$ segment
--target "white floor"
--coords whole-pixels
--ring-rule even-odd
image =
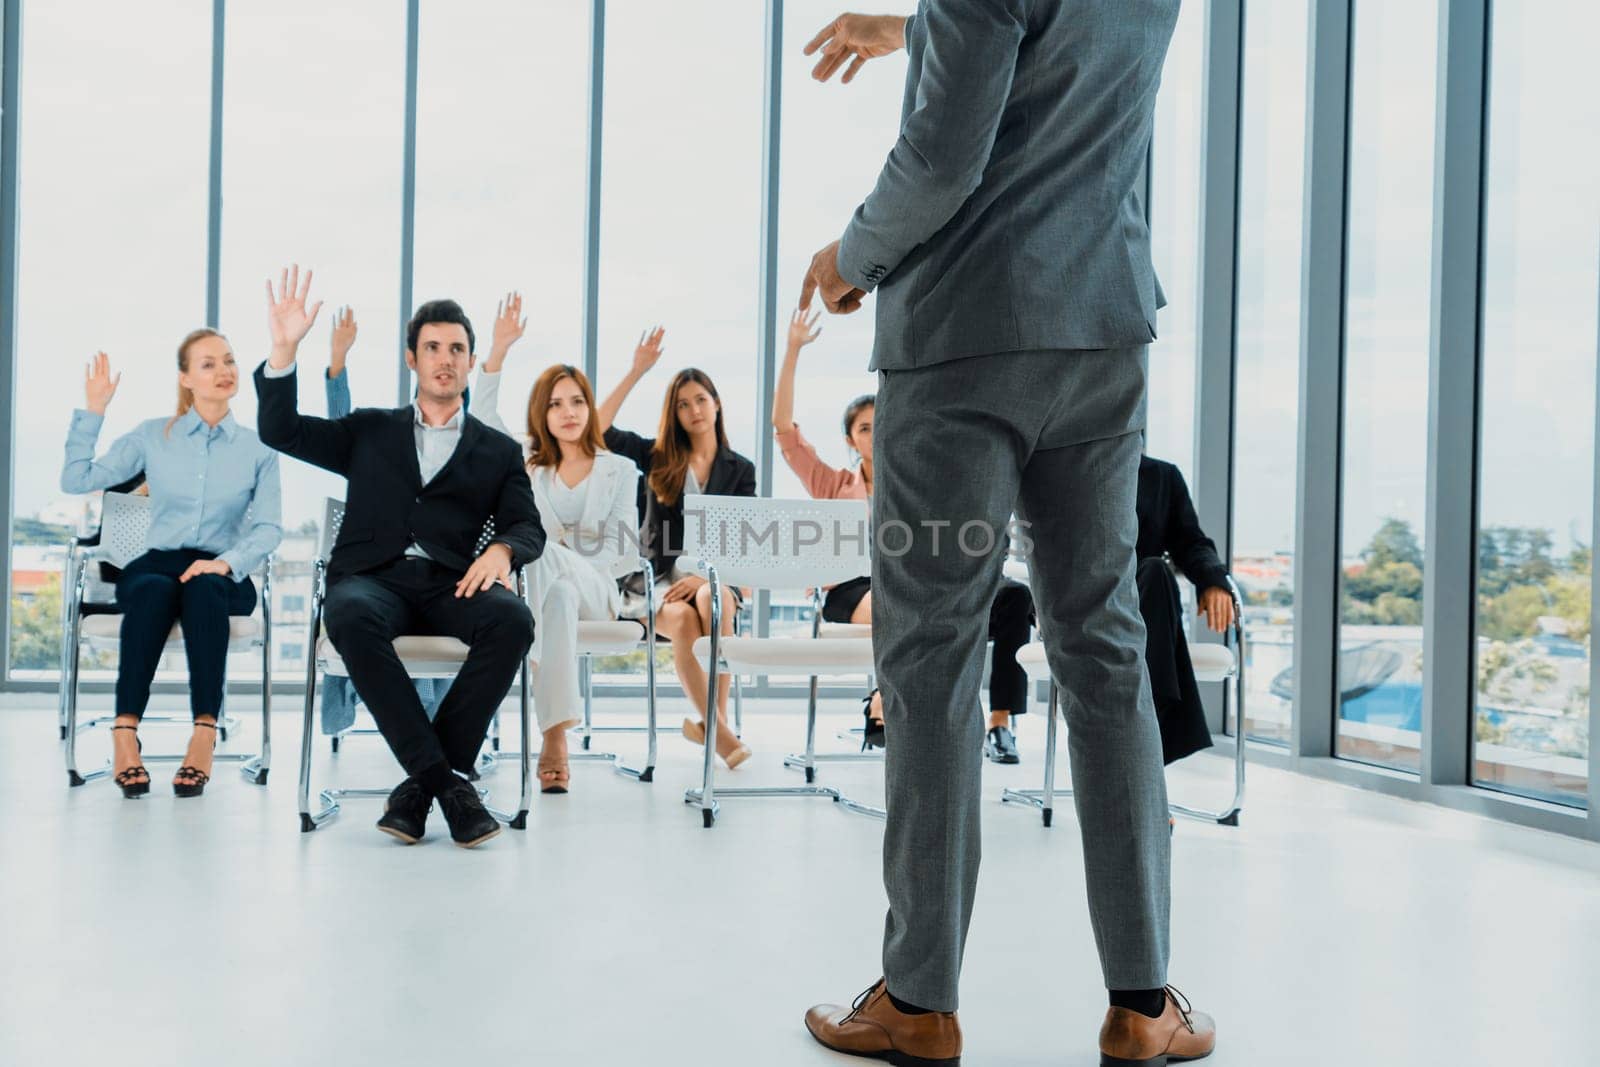
[[[298,833],[294,808],[299,719],[286,711],[275,720],[275,772],[267,789],[248,785],[226,764],[202,800],[176,801],[165,787],[174,765],[158,763],[153,797],[128,803],[108,781],[67,789],[52,712],[42,699],[0,710],[0,1064],[551,1064],[817,1065],[855,1063],[814,1046],[800,1022],[812,1001],[848,999],[878,976],[881,824],[809,798],[730,801],[709,833],[680,798],[698,772],[699,749],[665,733],[657,783],[640,786],[596,765],[576,765],[573,795],[536,799],[529,827],[472,852],[451,848],[440,827],[410,849],[372,830],[378,802],[350,801],[342,817],[312,835]],[[1217,1065],[1600,1064],[1593,1016],[1600,997],[1600,847],[1265,769],[1254,769],[1242,827],[1229,829],[1180,820],[1174,842],[1173,982],[1219,1019]],[[1004,785],[1038,785],[1042,719],[1031,715],[1022,730],[1024,766],[986,772],[984,877],[966,957],[962,1010],[970,1066],[1092,1065],[1104,1002],[1085,911],[1079,846],[1070,807],[1045,831],[1035,812],[998,804]],[[779,760],[801,732],[792,705],[753,705],[745,733],[759,755],[733,778],[744,784],[799,781]],[[1230,763],[1201,755],[1169,772],[1174,799],[1210,806],[1228,793]],[[377,738],[361,738],[338,758],[343,782],[389,785],[397,776]],[[835,765],[822,778],[866,799],[881,800],[881,766]],[[516,772],[508,765],[485,781],[509,804]],[[84,766],[106,750],[104,736],[83,741]],[[851,704],[836,702],[831,725],[849,725]],[[145,748],[165,747],[162,729],[149,726]],[[682,709],[667,701],[663,721],[676,724]],[[624,737],[614,746],[635,753],[643,741]],[[331,764],[319,737],[318,772]]]

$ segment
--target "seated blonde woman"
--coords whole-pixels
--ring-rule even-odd
[[[543,741],[537,770],[542,793],[565,794],[570,788],[567,731],[582,715],[576,645],[579,621],[618,619],[623,604],[617,580],[639,568],[636,499],[638,472],[631,461],[606,450],[595,418],[592,387],[581,369],[561,363],[547,368],[535,382],[526,409],[526,435],[512,432],[497,414],[503,358],[525,327],[519,294],[512,294],[501,304],[491,354],[479,376],[472,413],[489,426],[522,441],[538,513],[547,534],[545,551],[528,570],[528,599],[535,623],[532,650],[534,703]]]

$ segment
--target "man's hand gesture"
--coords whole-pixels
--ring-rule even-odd
[[[812,72],[815,80],[827,82],[848,59],[851,63],[840,81],[849,84],[867,60],[887,55],[904,47],[906,18],[902,16],[873,16],[843,13],[821,30],[803,50],[807,57],[821,51],[821,58]]]
[[[271,280],[267,280],[268,318],[272,349],[269,359],[274,369],[281,369],[293,362],[298,345],[310,330],[322,305],[320,300],[308,309],[307,303],[313,273],[308,268],[302,281],[297,263],[290,269],[283,270],[278,288],[275,292]]]

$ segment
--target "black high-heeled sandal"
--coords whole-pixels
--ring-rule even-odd
[[[201,795],[210,779],[210,775],[190,765],[185,764],[176,772],[173,784],[174,795],[178,797],[196,797]],[[193,725],[217,730],[216,724],[196,721]]]
[[[147,795],[150,787],[150,777],[146,768],[140,763],[116,773],[113,780],[122,790],[124,797],[131,799]],[[125,730],[137,733],[137,726],[113,725],[112,730]],[[136,737],[136,744],[142,754],[142,742]]]
[[[871,708],[872,698],[880,691],[875,687],[863,700],[863,714],[866,721],[862,745],[863,752],[873,748],[886,748],[885,730],[883,721],[872,718]]]

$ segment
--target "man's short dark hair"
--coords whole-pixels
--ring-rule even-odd
[[[469,319],[460,305],[452,299],[440,299],[424,303],[416,311],[407,326],[407,350],[415,354],[421,328],[428,324],[454,324],[462,326],[467,334],[469,354],[475,352],[475,335]]]

